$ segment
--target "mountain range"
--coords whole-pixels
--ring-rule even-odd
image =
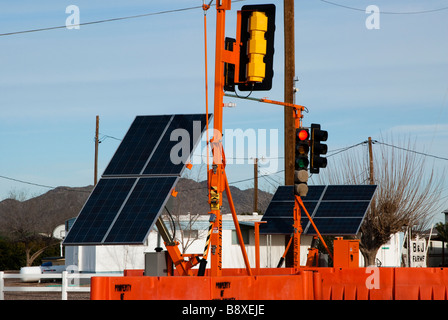
[[[14,199],[7,199],[0,202],[0,230],[15,228],[22,228],[21,226],[25,225],[37,232],[51,233],[54,228],[59,225],[65,223],[65,221],[78,215],[93,189],[93,185],[84,187],[58,187],[38,196],[22,201]],[[198,182],[190,179],[181,178],[175,188],[178,193],[176,197],[172,197],[166,206],[176,214],[207,214],[209,211],[207,181]],[[253,202],[254,196],[254,188],[242,190],[231,185],[230,189],[237,214],[252,214],[254,206]],[[265,211],[273,195],[269,193],[259,190],[258,193],[258,211],[262,213]],[[230,208],[228,204],[226,196],[224,192],[223,201],[222,213],[230,213]]]

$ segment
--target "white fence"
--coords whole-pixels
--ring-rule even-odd
[[[88,279],[94,276],[122,276],[122,274],[115,273],[111,274],[99,273],[101,274],[90,274],[72,273],[65,271],[61,273],[37,274],[30,275],[18,274],[6,274],[2,271],[0,271],[0,300],[4,300],[4,292],[61,292],[61,300],[67,300],[68,296],[68,292],[90,292],[90,286],[79,286],[80,282],[79,279]],[[4,279],[12,278],[25,280],[30,277],[44,279],[62,279],[62,285],[57,287],[51,286],[28,287],[10,286],[5,286]]]

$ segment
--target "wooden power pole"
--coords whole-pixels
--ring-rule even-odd
[[[369,151],[370,169],[369,173],[369,177],[370,185],[373,185],[374,183],[374,176],[373,159],[372,142],[372,141],[371,137],[368,137]]]
[[[94,186],[96,186],[97,182],[98,164],[98,146],[99,142],[98,138],[99,134],[99,117],[97,114],[96,119],[96,124],[95,143],[95,153],[94,172]]]
[[[255,158],[254,161],[254,205],[253,212],[257,212],[258,210],[258,158]]]
[[[284,74],[284,102],[294,104],[294,91],[295,65],[295,58],[294,23],[294,0],[284,0]],[[284,130],[285,176],[285,185],[294,185],[294,164],[295,152],[294,148],[295,142],[295,126],[293,109],[289,107],[284,107]]]

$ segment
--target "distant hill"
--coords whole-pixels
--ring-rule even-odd
[[[78,188],[62,187],[58,187],[43,194],[25,201],[19,201],[11,199],[7,199],[0,202],[0,230],[4,228],[7,221],[11,222],[11,218],[17,218],[25,219],[36,224],[41,232],[51,232],[57,226],[64,223],[66,220],[77,216],[93,190],[93,186],[87,186]],[[193,180],[181,178],[176,187],[178,194],[176,198],[172,198],[170,205],[176,214],[186,214],[190,212],[192,214],[207,214],[209,211],[209,206],[207,202],[207,181],[197,182]],[[239,190],[241,189],[231,186],[232,197],[236,208],[237,214],[248,213],[252,213],[253,209],[253,201],[254,189]],[[258,195],[258,207],[261,212],[265,211],[272,197],[272,194],[259,190]],[[230,213],[230,209],[227,201],[227,197],[224,194],[223,203],[223,213]]]
[[[208,202],[208,198],[207,181],[198,182],[188,179],[180,179],[175,189],[178,193],[177,197],[172,199],[172,204],[175,209],[180,211],[176,213],[186,214],[189,212],[192,214],[208,214],[210,208]],[[230,186],[231,193],[237,214],[253,213],[254,188],[243,190],[233,186]],[[258,210],[263,213],[266,209],[273,195],[269,193],[259,190],[258,193]],[[226,195],[224,191],[222,213],[230,213],[230,209]]]
[[[58,187],[47,192],[41,195],[24,201],[20,201],[12,199],[7,199],[0,202],[0,230],[15,228],[24,228],[38,232],[51,233],[56,226],[63,224],[66,220],[77,216],[80,210],[86,201],[94,186],[73,188],[67,187]]]

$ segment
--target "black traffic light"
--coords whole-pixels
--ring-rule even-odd
[[[264,5],[246,5],[241,8],[241,29],[239,30],[241,43],[239,66],[239,77],[240,83],[237,88],[241,91],[266,91],[272,89],[273,67],[274,44],[275,22],[275,4],[266,4]]]
[[[234,81],[235,75],[235,65],[233,64],[228,63],[224,63],[224,90],[226,91],[230,91],[234,92],[235,90],[235,85]],[[225,50],[232,51],[236,41],[235,39],[226,37],[225,40]]]
[[[300,196],[306,196],[308,189],[307,183],[308,177],[308,169],[309,161],[308,157],[310,142],[310,137],[309,130],[304,128],[296,128],[295,147],[295,157],[294,186],[294,194]]]
[[[327,145],[320,142],[328,140],[328,132],[321,129],[319,124],[311,124],[310,149],[310,173],[319,173],[319,169],[327,167],[327,158],[321,157],[321,155],[325,155],[327,152]]]

